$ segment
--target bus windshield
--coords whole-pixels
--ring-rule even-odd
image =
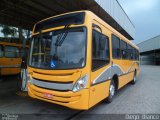
[[[79,27],[77,28],[68,28],[67,31],[67,35],[66,33],[66,29],[57,30],[46,33],[42,33],[33,37],[32,43],[31,46],[30,57],[29,64],[31,67],[45,69],[71,69],[80,68],[84,67],[85,63],[86,49],[86,28],[84,27]]]

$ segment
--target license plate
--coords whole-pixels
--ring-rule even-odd
[[[53,98],[53,95],[48,93],[44,93],[44,95],[43,93],[44,97],[49,98]]]

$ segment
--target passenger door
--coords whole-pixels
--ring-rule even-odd
[[[90,98],[89,103],[90,107],[94,105],[102,100],[108,96],[108,92],[110,82],[108,80],[109,75],[110,71],[107,71],[107,69],[110,65],[110,50],[109,39],[108,34],[110,33],[107,33],[107,29],[100,24],[96,22],[94,22],[94,27],[96,27],[96,29],[93,29],[92,32],[92,55],[91,60],[92,58],[92,62],[91,69],[92,67],[91,76],[91,81],[90,94]]]

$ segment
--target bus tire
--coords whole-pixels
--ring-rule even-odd
[[[133,86],[135,84],[137,80],[136,75],[136,69],[134,73],[133,80],[132,79],[131,83]]]
[[[111,80],[110,86],[109,89],[109,95],[105,100],[105,102],[110,103],[113,101],[113,98],[115,94],[116,90],[116,88],[114,80]]]

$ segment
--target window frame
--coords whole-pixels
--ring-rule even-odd
[[[128,43],[122,39],[121,38],[120,45],[121,55],[121,59],[124,60],[128,60]],[[122,50],[124,50],[125,51],[127,56],[125,57],[127,58],[123,58],[123,55]],[[124,43],[126,47],[126,49],[123,49],[122,48],[121,44]],[[124,46],[122,47],[124,48]]]
[[[43,21],[41,21],[35,24],[33,32],[36,33],[41,31],[44,30],[52,28],[60,27],[61,26],[65,26],[66,24],[69,25],[67,24],[71,25],[70,24],[80,25],[84,24],[85,20],[86,14],[85,12],[74,12],[76,13],[71,13],[58,16],[52,17]],[[66,23],[65,22],[65,25],[63,20],[68,20],[68,23]],[[77,19],[81,21],[76,21],[75,17],[76,18],[77,17],[81,17]],[[70,21],[70,19],[75,19],[74,22]],[[62,21],[60,22],[64,24],[61,24],[59,24],[61,23],[58,21]]]
[[[2,52],[2,56],[0,56],[0,58],[3,58],[4,56],[4,49],[3,45],[0,45]]]
[[[121,42],[121,39],[114,34],[111,34],[112,42],[112,59],[119,60],[123,59],[122,58],[121,50],[120,46]],[[114,35],[117,39],[118,37],[119,43],[119,55],[120,53],[119,58],[114,58],[113,55],[113,37]]]
[[[136,57],[137,59],[136,54],[136,48],[133,49],[133,53],[134,57],[133,60],[136,61]]]
[[[108,36],[94,29],[92,29],[92,41],[91,48],[92,46],[91,53],[91,68],[92,72],[94,72],[100,69],[109,64],[110,64],[110,41]],[[108,62],[107,62],[103,65],[93,69],[93,31],[98,32],[96,33],[100,34],[105,37],[107,41],[106,40],[106,44],[108,40]],[[104,59],[104,61],[105,61],[105,60]]]
[[[136,61],[139,61],[139,58],[140,54],[138,49],[136,49]]]
[[[5,45],[4,48],[4,57],[7,58],[21,58],[20,51],[19,47],[7,45]],[[12,47],[17,48],[19,52],[18,53],[18,57],[10,57],[6,56],[6,53],[5,48],[7,47]],[[13,51],[12,53],[14,53]]]
[[[133,60],[133,51],[134,47],[128,43],[127,46],[128,44],[128,60]],[[131,59],[131,55],[132,53],[132,57]],[[129,48],[130,48],[130,49],[129,50]],[[131,51],[130,52],[130,50],[131,50]]]
[[[88,48],[87,50],[88,46],[88,28],[85,26],[78,26],[74,27],[70,27],[69,29],[84,28],[86,32],[85,35],[85,63],[83,67],[74,68],[60,69],[53,69],[56,70],[69,70],[82,69],[86,67],[87,63],[87,54]],[[33,45],[34,39],[33,41],[34,37],[35,37],[39,35],[40,34],[36,35],[33,35],[31,41],[29,48],[30,48],[28,52],[28,61],[27,59],[28,63],[28,66],[36,69],[50,70],[52,69],[46,69],[39,67],[38,68],[31,65],[30,66],[31,62],[32,54],[31,54],[33,50]],[[51,30],[51,31],[45,32],[42,34],[46,34],[52,31],[53,32],[54,30]],[[62,30],[65,28],[61,28],[63,29],[59,29],[55,30],[55,31]]]

